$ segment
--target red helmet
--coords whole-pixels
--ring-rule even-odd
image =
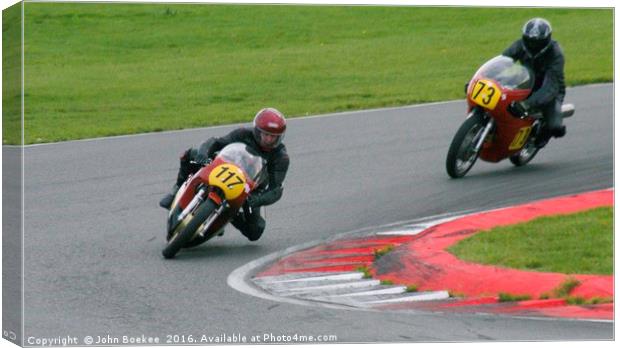
[[[273,108],[264,108],[257,113],[254,119],[254,136],[256,141],[264,151],[269,151],[281,144],[286,130],[286,121],[281,112]]]

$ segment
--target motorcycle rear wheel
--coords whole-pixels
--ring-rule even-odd
[[[193,215],[189,215],[190,219],[186,224],[182,223],[177,226],[178,232],[173,232],[166,247],[162,251],[162,255],[167,259],[173,258],[181,248],[185,247],[188,242],[190,242],[195,235],[197,230],[217,208],[216,204],[212,200],[207,199],[198,207]]]
[[[472,116],[468,117],[458,130],[454,137],[450,146],[446,160],[446,169],[450,177],[455,178],[462,178],[472,168],[479,155],[479,151],[474,151],[475,145],[484,129],[485,124],[483,115],[475,112]]]
[[[530,162],[536,155],[539,150],[535,143],[535,137],[531,137],[523,148],[517,153],[509,157],[510,162],[514,165],[518,167],[523,166]]]
[[[526,143],[520,151],[509,158],[510,162],[517,167],[526,165],[529,162],[534,158],[540,149],[536,144],[537,140],[537,137],[541,136],[541,127],[545,127],[540,123],[536,122],[533,126],[533,128]]]

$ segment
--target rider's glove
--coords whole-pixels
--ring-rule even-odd
[[[508,107],[508,110],[514,117],[521,118],[527,117],[529,114],[530,104],[526,101],[512,101]]]
[[[210,159],[206,151],[202,150],[204,149],[199,149],[195,157],[195,162],[202,165],[205,165],[209,163]]]
[[[260,195],[256,194],[252,194],[248,196],[246,200],[247,203],[250,207],[255,208],[261,205],[262,202],[261,199]]]
[[[209,159],[209,158],[203,155],[199,154],[197,154],[195,160],[195,162],[201,165],[206,165],[208,163]]]
[[[198,149],[197,148],[196,155],[194,161],[202,165],[204,165],[208,164],[210,160],[209,151],[212,144],[211,142],[207,141],[203,143],[202,143]]]

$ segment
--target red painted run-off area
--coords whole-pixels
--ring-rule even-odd
[[[411,240],[411,236],[400,236],[396,237],[388,237],[348,239],[338,240],[291,254],[271,265],[268,268],[257,275],[259,277],[277,275],[288,273],[313,272],[343,272],[354,271],[361,267],[369,267],[372,263],[374,259],[374,252],[388,245],[397,246],[402,244]]]
[[[415,236],[375,236],[353,239],[338,240],[292,254],[271,265],[257,276],[275,275],[293,272],[334,272],[353,271],[363,266],[368,267],[375,278],[392,281],[396,284],[415,284],[419,290],[447,290],[465,295],[465,300],[442,305],[440,307],[452,306],[484,306],[489,303],[497,303],[496,297],[498,293],[527,294],[535,298],[556,288],[567,279],[567,274],[525,271],[477,264],[461,261],[444,249],[480,231],[494,227],[526,222],[542,216],[568,214],[604,206],[613,206],[613,190],[604,190],[544,200],[503,209],[474,214],[435,226]],[[588,318],[613,318],[613,304],[590,306],[566,306],[563,300],[553,299],[545,301],[525,301],[504,305],[489,311],[509,313],[534,310],[543,315]],[[582,283],[571,292],[571,296],[579,296],[584,298],[599,297],[613,297],[613,276],[589,275],[572,275]],[[389,245],[395,247],[387,259],[391,265],[381,267],[380,272],[372,268],[374,252]]]
[[[472,215],[436,226],[424,232],[424,235],[403,246],[409,252],[401,253],[398,261],[401,265],[398,270],[380,275],[381,278],[391,279],[397,282],[418,284],[420,289],[447,289],[470,296],[496,295],[500,292],[508,292],[512,294],[529,294],[536,299],[542,294],[550,291],[566,280],[567,276],[563,274],[525,271],[471,263],[460,260],[444,249],[480,231],[494,227],[522,223],[543,216],[573,213],[598,207],[613,205],[613,191],[605,190],[541,201],[504,209]],[[570,294],[587,298],[596,296],[605,297],[613,297],[613,276],[587,275],[574,275],[582,283]]]

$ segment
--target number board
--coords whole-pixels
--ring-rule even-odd
[[[527,126],[529,127],[524,127],[520,129],[519,130],[511,143],[509,147],[509,150],[516,150],[522,148],[527,140],[532,128],[532,127]]]
[[[477,82],[473,88],[470,97],[473,102],[483,107],[493,110],[496,106],[501,96],[501,91],[497,85],[493,82],[489,80],[482,79]]]
[[[245,176],[240,168],[232,164],[221,164],[214,168],[209,175],[209,184],[220,188],[225,192],[226,199],[230,200],[239,197],[245,189],[246,181]]]

